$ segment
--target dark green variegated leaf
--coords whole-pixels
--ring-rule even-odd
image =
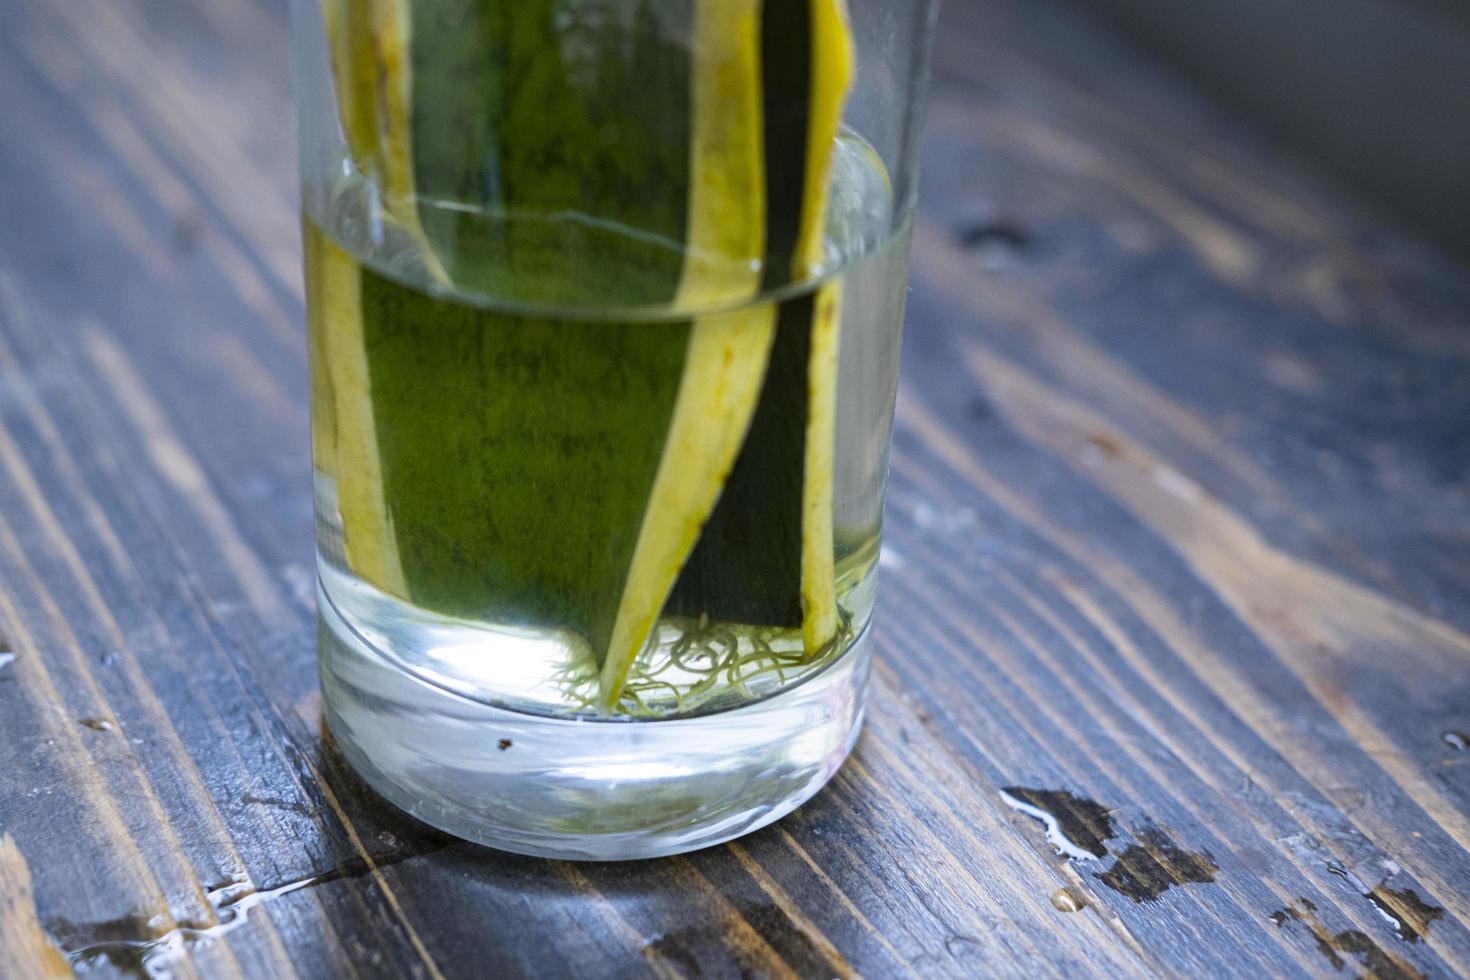
[[[832,578],[831,453],[837,287],[791,301],[651,323],[518,314],[435,296],[359,266],[330,243],[318,241],[314,293],[337,305],[314,322],[336,429],[323,470],[336,477],[348,562],[364,578],[427,609],[465,618],[575,630],[601,663],[604,698],[611,705],[664,605],[739,623],[803,627],[810,651],[835,635],[837,616]],[[760,289],[809,275],[819,255],[831,152],[851,64],[841,0],[759,4],[750,0],[327,0],[345,132],[358,169],[379,181],[390,219],[417,241],[438,288],[547,308],[658,305],[675,311],[756,298]]]

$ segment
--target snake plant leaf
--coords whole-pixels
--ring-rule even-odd
[[[832,640],[838,629],[832,522],[833,454],[841,285],[835,281],[781,304],[777,335],[751,430],[717,505],[669,600],[670,612],[741,623],[800,627],[807,652],[816,654]],[[853,68],[852,44],[841,0],[808,0],[762,5],[762,59],[766,197],[769,228],[764,286],[773,288],[820,272],[833,149]]]
[[[369,170],[377,160],[378,139],[376,82],[378,62],[374,54],[368,3],[349,0],[324,0],[323,16],[334,80],[339,119],[351,161],[371,177]]]
[[[317,454],[336,477],[347,559],[353,570],[385,591],[450,616],[576,629],[601,663],[603,701],[611,707],[663,609],[683,606],[732,621],[799,626],[813,651],[836,633],[831,505],[838,287],[779,304],[740,302],[818,270],[831,154],[852,64],[842,0],[643,0],[324,0],[344,132],[357,168],[382,186],[388,217],[409,231],[441,286],[519,304],[581,308],[594,304],[734,310],[655,323],[528,315],[443,298],[361,266],[312,229],[316,295],[332,308],[312,327],[336,431]],[[746,593],[770,598],[753,609]]]
[[[766,302],[693,321],[681,388],[601,672],[603,702],[615,704],[632,664],[648,640],[678,576],[716,502],[746,434],[761,387],[774,336],[775,308]],[[692,11],[690,159],[686,255],[675,306],[694,309],[733,296],[753,296],[760,287],[759,260],[765,241],[765,192],[760,104],[757,7],[746,0],[701,0]]]
[[[334,448],[338,507],[346,533],[344,545],[350,565],[359,575],[393,595],[408,595],[384,487],[383,464],[374,401],[362,395],[370,389],[368,356],[364,341],[362,273],[354,258],[311,228],[306,239],[318,295],[320,356],[313,359],[321,364],[322,382],[331,392],[330,410],[335,422]]]
[[[337,421],[326,346],[328,340],[327,319],[331,312],[328,305],[333,295],[324,289],[324,280],[331,276],[326,268],[325,247],[332,244],[321,235],[310,221],[303,221],[303,237],[305,256],[305,290],[308,336],[311,440],[313,467],[319,473],[335,483],[338,476],[337,461]]]

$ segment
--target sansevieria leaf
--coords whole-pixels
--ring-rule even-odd
[[[785,302],[751,302],[761,293],[819,272],[832,149],[851,70],[851,46],[841,0],[325,0],[344,136],[355,167],[380,187],[387,216],[417,244],[434,286],[426,291],[359,265],[312,227],[313,291],[332,307],[313,322],[315,397],[329,400],[332,433],[318,433],[318,468],[336,478],[347,560],[353,571],[388,593],[450,616],[576,630],[599,662],[604,703],[615,704],[630,668],[665,609],[736,623],[799,627],[811,652],[837,634],[831,504],[838,291],[832,284]],[[509,307],[588,310],[597,305],[670,309],[658,323],[508,312]],[[490,299],[480,306],[440,297],[449,290]],[[732,311],[678,318],[679,309]]]

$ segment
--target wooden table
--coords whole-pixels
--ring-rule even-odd
[[[0,976],[169,969],[182,976],[980,975],[1452,976],[1470,969],[1470,272],[1380,222],[1081,20],[1045,1],[951,2],[935,69],[877,632],[880,655],[866,736],[834,784],[790,818],[735,844],[664,862],[581,866],[508,857],[431,832],[373,798],[323,738],[317,696],[305,369],[286,19],[281,0],[0,1],[0,751]]]

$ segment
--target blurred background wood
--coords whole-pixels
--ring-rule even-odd
[[[1460,0],[1192,0],[1188,3],[1164,3],[1157,0],[1088,0],[1075,5],[1120,32],[1259,125],[1277,141],[1356,189],[1409,228],[1443,244],[1470,264],[1470,47],[1470,5]]]
[[[1034,0],[949,4],[937,60],[895,451],[873,701],[866,736],[834,784],[793,816],[736,844],[673,860],[617,866],[532,862],[452,841],[388,809],[346,769],[321,729],[316,685],[308,432],[286,19],[280,0],[0,1],[0,803],[0,976],[49,975],[70,964],[106,975],[168,970],[179,976],[925,976],[1017,975],[1456,976],[1470,970],[1470,273],[1396,232],[1064,6]]]

